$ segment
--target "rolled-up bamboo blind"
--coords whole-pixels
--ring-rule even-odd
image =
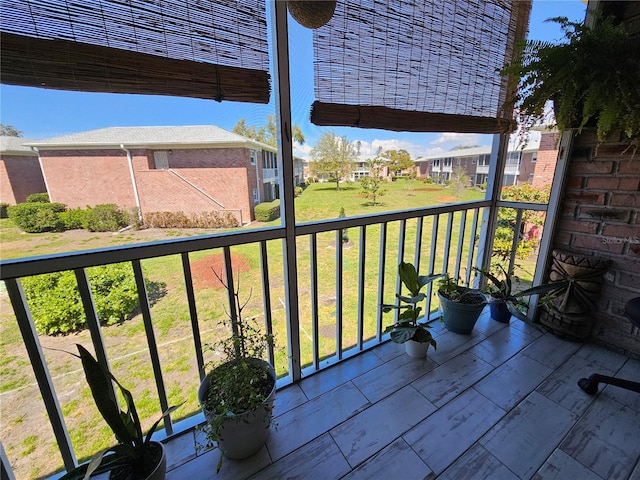
[[[334,16],[328,24],[314,31],[314,61],[316,101],[312,107],[311,120],[318,125],[335,125],[390,129],[398,131],[501,133],[514,129],[511,113],[503,108],[509,83],[497,71],[512,60],[515,43],[525,37],[531,3],[530,0],[430,0],[346,0],[338,3]]]
[[[264,103],[268,103],[270,90],[265,0],[198,0],[193,2],[173,0],[4,0],[0,3],[1,83],[58,89],[101,92],[152,94]]]

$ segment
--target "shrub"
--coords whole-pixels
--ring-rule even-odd
[[[303,188],[301,186],[298,186],[294,187],[294,195],[297,196],[301,195],[303,192]]]
[[[66,271],[24,278],[22,282],[38,334],[52,335],[69,333],[83,328],[86,321],[83,306],[80,298],[74,273],[70,271]],[[88,268],[87,272],[93,295],[97,313],[101,323],[112,324],[127,319],[138,308],[138,298],[135,280],[131,266],[124,263]]]
[[[61,212],[60,212],[59,216],[63,224],[65,229],[82,229],[87,220],[88,214],[86,210],[79,208],[75,209],[71,209]]]
[[[38,233],[50,231],[64,231],[64,224],[59,215],[66,210],[66,205],[58,203],[21,203],[7,208],[8,215],[16,226],[29,233]]]
[[[240,226],[240,222],[232,212],[214,212],[205,212],[188,216],[183,212],[150,212],[145,215],[145,225],[149,228],[234,228]]]
[[[278,199],[271,202],[264,202],[256,205],[255,210],[255,215],[256,221],[267,222],[277,219],[280,215],[280,202]]]
[[[8,218],[8,214],[7,209],[9,206],[9,204],[5,202],[0,202],[0,218]]]
[[[49,193],[35,193],[27,196],[26,201],[28,203],[49,203],[50,201],[48,194]]]
[[[128,215],[124,212],[115,204],[102,204],[87,208],[86,219],[83,227],[92,232],[101,232],[116,231],[128,225]]]

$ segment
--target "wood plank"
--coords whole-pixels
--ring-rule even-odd
[[[441,473],[503,417],[504,413],[500,408],[472,389],[465,392],[423,421],[402,437],[435,473]]]
[[[330,433],[351,466],[355,467],[380,450],[435,411],[436,407],[411,386],[406,386],[363,411],[359,413],[332,430]]]
[[[528,478],[532,476],[550,455],[575,422],[577,416],[538,393],[533,392],[485,435],[479,442],[484,447],[502,463],[521,478]]]

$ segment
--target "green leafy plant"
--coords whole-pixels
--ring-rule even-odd
[[[424,276],[418,275],[414,265],[410,263],[400,262],[398,269],[398,273],[402,283],[409,292],[409,296],[398,294],[395,295],[405,305],[383,304],[382,308],[385,313],[395,310],[400,310],[397,322],[387,327],[383,333],[390,333],[390,339],[396,343],[404,343],[410,340],[422,343],[428,342],[435,348],[437,348],[437,344],[431,333],[428,329],[432,327],[426,322],[419,322],[422,307],[418,305],[426,299],[426,294],[420,291],[426,286],[442,275],[438,274]]]
[[[547,20],[559,24],[564,32],[564,40],[558,43],[535,41],[528,41],[521,46],[521,53],[515,61],[501,70],[501,74],[511,76],[513,95],[507,101],[506,106],[515,108],[519,122],[527,132],[533,126],[546,121],[549,113],[546,106],[547,101],[554,101],[555,120],[560,130],[576,128],[580,131],[590,122],[595,122],[598,138],[601,143],[614,131],[619,130],[627,136],[635,152],[640,144],[640,90],[637,85],[640,74],[640,63],[635,55],[629,53],[640,51],[640,37],[629,34],[623,23],[616,23],[613,18],[598,18],[593,27],[570,21],[565,17],[558,17]]]
[[[66,205],[58,203],[31,202],[33,203],[21,203],[8,207],[7,212],[9,217],[13,222],[17,226],[28,233],[39,233],[51,231],[64,231],[64,224],[59,215],[66,210]]]
[[[93,207],[88,207],[86,221],[83,227],[92,232],[101,232],[116,231],[128,225],[129,221],[128,215],[124,212],[115,204],[100,204]]]
[[[459,279],[452,277],[449,273],[445,273],[438,282],[438,292],[449,300],[460,303],[471,304],[479,304],[486,303],[485,297],[476,289],[469,288],[459,285]]]
[[[48,193],[44,192],[46,193],[37,193],[31,194],[27,196],[26,201],[28,203],[49,203],[50,201]]]
[[[495,268],[499,271],[495,274],[488,270],[474,267],[474,270],[485,277],[489,280],[484,290],[491,296],[494,301],[504,302],[510,313],[525,322],[531,322],[531,319],[525,313],[528,306],[524,299],[532,295],[543,295],[540,300],[542,304],[546,304],[559,292],[563,291],[568,286],[568,281],[564,281],[552,282],[525,289],[514,293],[513,288],[515,278],[506,271],[499,263]]]
[[[264,202],[256,205],[254,209],[256,220],[263,222],[268,222],[279,218],[280,214],[280,201],[277,199],[271,202]]]
[[[276,385],[272,367],[263,360],[269,347],[273,345],[273,334],[263,333],[257,325],[255,319],[245,319],[242,314],[251,297],[251,291],[244,302],[239,298],[240,279],[235,287],[227,283],[214,269],[213,271],[219,282],[227,289],[233,300],[233,311],[227,313],[228,319],[222,322],[225,327],[230,328],[231,333],[229,337],[208,346],[213,352],[221,355],[219,360],[208,365],[213,368],[208,375],[209,387],[202,401],[202,406],[208,421],[202,428],[207,438],[207,448],[222,439],[221,433],[225,423],[232,417],[254,410],[260,406],[264,407],[269,416],[270,423],[272,404],[266,401]],[[217,470],[221,468],[223,455],[220,455]]]
[[[22,283],[38,333],[50,335],[70,333],[84,328],[85,322],[84,310],[80,298],[75,276],[72,270],[23,278]],[[137,309],[139,304],[135,279],[131,266],[125,263],[93,267],[86,270],[91,286],[97,313],[101,323],[112,324],[125,320]],[[156,282],[148,282],[148,288],[158,296],[164,286]]]
[[[151,443],[151,438],[161,421],[179,406],[173,406],[163,412],[161,418],[154,423],[146,435],[143,435],[141,425],[132,395],[127,389],[123,387],[111,373],[102,367],[94,357],[81,345],[77,344],[79,355],[72,354],[81,360],[86,379],[99,412],[116,437],[118,444],[96,453],[89,463],[81,465],[64,475],[60,480],[71,480],[87,478],[91,475],[118,469],[124,474],[123,479],[133,479],[149,473],[157,465],[163,452],[158,452],[155,445]],[[112,382],[116,384],[125,401],[126,409],[122,410],[117,401],[110,395]]]

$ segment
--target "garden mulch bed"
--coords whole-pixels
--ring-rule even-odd
[[[224,258],[222,253],[210,255],[191,263],[191,270],[194,287],[198,289],[211,288],[224,288],[223,284],[219,280],[214,273],[214,271],[222,276],[224,269]],[[245,272],[249,270],[249,262],[242,254],[232,254],[231,257],[234,274],[237,272]]]

